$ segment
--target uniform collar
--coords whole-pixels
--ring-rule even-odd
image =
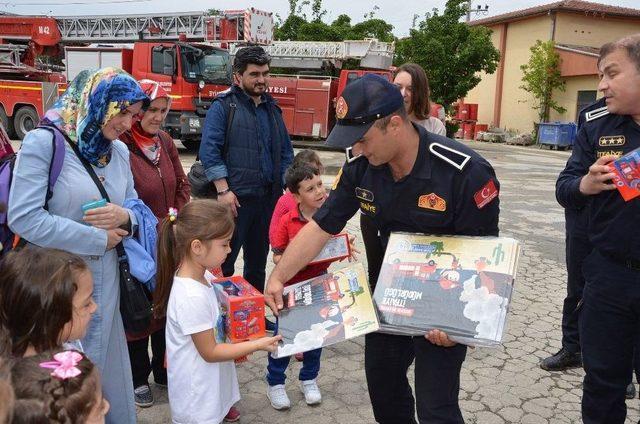
[[[418,132],[420,137],[419,142],[419,147],[415,165],[410,174],[416,177],[424,179],[431,179],[432,162],[433,156],[428,153],[428,146],[432,143],[431,137],[424,127],[415,123],[412,123]]]
[[[416,160],[412,169],[409,174],[404,177],[401,181],[403,181],[410,177],[425,179],[431,179],[431,157],[428,152],[428,146],[430,143],[428,132],[420,125],[413,122],[412,123],[419,135],[419,143]],[[369,164],[369,168],[379,173],[385,178],[394,181],[392,175],[391,170],[388,164],[373,166]]]

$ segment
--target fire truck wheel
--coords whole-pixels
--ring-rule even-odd
[[[16,134],[18,139],[22,140],[27,133],[36,127],[39,121],[38,115],[35,109],[29,106],[24,106],[15,113],[14,120],[14,125]]]
[[[16,138],[15,137],[15,132],[13,124],[13,120],[8,117],[4,108],[1,104],[0,106],[0,124],[5,130],[10,139]]]

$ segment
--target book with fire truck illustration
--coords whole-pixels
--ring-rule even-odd
[[[278,317],[276,333],[283,336],[277,351],[272,354],[275,358],[284,357],[330,345],[379,330],[379,326],[363,264],[355,264],[327,274],[286,287],[283,294],[284,308]]]
[[[435,236],[400,233],[391,233],[373,298],[380,321],[381,331],[395,334],[412,335],[424,335],[428,330],[439,329],[446,332],[453,341],[475,346],[494,346],[501,343],[508,310],[510,305],[520,250],[520,243],[512,238],[495,237]]]
[[[628,201],[640,195],[640,147],[622,156],[614,161],[610,165],[611,171],[615,174],[613,181],[625,201]]]

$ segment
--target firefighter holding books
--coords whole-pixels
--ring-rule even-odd
[[[631,380],[634,348],[640,339],[640,238],[637,231],[640,214],[640,201],[637,197],[626,202],[613,184],[614,173],[611,164],[619,156],[627,154],[640,146],[640,33],[605,45],[601,48],[598,66],[601,78],[598,88],[604,96],[607,108],[588,115],[577,136],[572,154],[556,185],[556,195],[560,203],[574,209],[586,207],[588,216],[588,234],[593,250],[585,259],[582,270],[585,278],[579,324],[582,359],[586,375],[583,383],[582,416],[584,423],[624,423],[626,415],[625,392]]]
[[[265,298],[275,313],[283,307],[282,294],[283,283],[315,257],[332,234],[338,234],[358,209],[373,219],[385,247],[392,231],[449,235],[498,236],[499,185],[492,166],[474,151],[455,141],[428,132],[408,119],[399,89],[382,77],[368,74],[348,85],[336,105],[337,122],[326,144],[347,149],[347,160],[339,174],[328,199],[292,242],[269,278]],[[466,355],[466,346],[453,343],[443,331],[431,330],[424,338],[377,333],[365,335],[365,368],[369,392],[376,421],[384,424],[415,423],[415,409],[421,423],[463,423],[458,401],[461,367]],[[415,358],[416,400],[405,374]],[[383,255],[376,259],[380,266]]]

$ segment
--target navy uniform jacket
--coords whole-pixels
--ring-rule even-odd
[[[417,160],[410,174],[398,181],[394,181],[388,165],[372,167],[364,157],[344,165],[337,178],[332,191],[322,207],[312,217],[325,232],[338,234],[358,209],[372,218],[380,233],[383,246],[387,243],[391,231],[398,231],[444,235],[498,236],[499,197],[499,185],[492,166],[473,150],[456,141],[430,133],[419,126],[413,126],[419,131],[420,139]]]
[[[578,133],[572,154],[565,168],[559,176],[556,187],[556,197],[564,207],[581,208],[591,202],[588,211],[589,226],[588,230],[590,243],[602,253],[609,256],[615,256],[620,260],[640,260],[640,239],[634,230],[640,219],[640,202],[637,198],[626,203],[617,190],[605,191],[593,196],[586,196],[580,193],[579,186],[581,178],[588,173],[589,168],[600,156],[625,154],[640,146],[640,127],[630,116],[610,114],[605,111],[586,116],[586,121]]]

